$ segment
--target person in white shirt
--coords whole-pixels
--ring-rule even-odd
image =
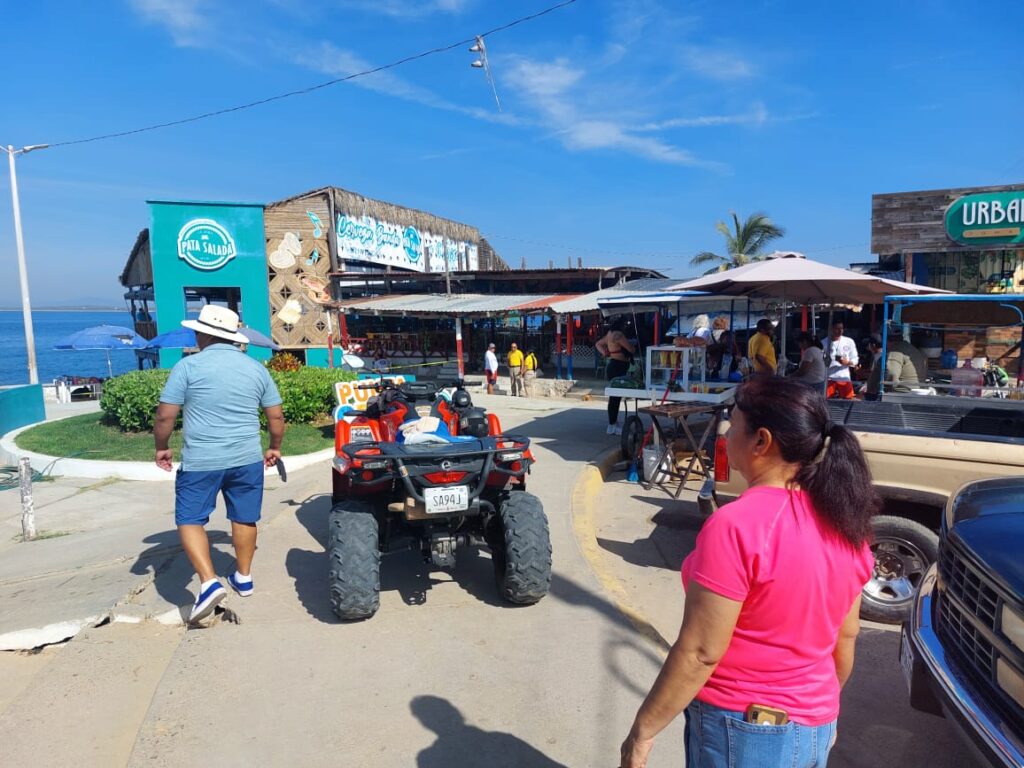
[[[850,338],[843,335],[845,329],[843,323],[839,322],[832,325],[832,332],[826,348],[825,357],[828,361],[828,377],[827,398],[854,399],[855,393],[851,380],[850,368],[858,365],[859,359],[856,343]]]
[[[495,351],[496,346],[492,341],[488,346],[485,356],[485,372],[487,384],[487,394],[493,394],[494,386],[497,380],[498,362]]]
[[[827,370],[820,341],[810,333],[804,332],[797,338],[801,351],[801,357],[798,370],[792,374],[792,378],[798,379],[810,385],[820,388],[824,385],[827,375]]]

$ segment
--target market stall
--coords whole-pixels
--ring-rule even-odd
[[[953,396],[1021,400],[1024,396],[1024,366],[1020,363],[1024,347],[1024,294],[947,294],[920,296],[890,296],[885,298],[878,399],[936,394]],[[889,354],[893,346],[892,329],[897,327],[905,338],[911,329],[942,332],[945,350],[940,356],[940,367],[929,369],[927,378],[908,392],[897,392],[886,375]],[[1015,345],[997,346],[987,338],[992,329],[1018,329],[1019,340]],[[979,348],[989,354],[979,355]],[[994,351],[999,357],[991,357]]]

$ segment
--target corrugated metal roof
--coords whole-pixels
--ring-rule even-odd
[[[682,282],[676,279],[664,278],[642,278],[622,283],[614,286],[590,293],[553,303],[551,307],[552,311],[561,314],[572,314],[598,310],[600,301],[628,295],[640,295],[648,293],[658,293],[670,290]]]
[[[384,296],[344,300],[336,303],[338,307],[354,312],[439,316],[497,315],[502,313],[522,311],[526,312],[547,310],[553,302],[571,296],[566,294],[546,295],[457,294],[449,297],[442,294],[396,294]]]

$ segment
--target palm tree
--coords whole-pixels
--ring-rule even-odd
[[[763,258],[763,252],[768,243],[785,235],[784,229],[776,225],[763,213],[752,213],[742,224],[735,212],[730,212],[733,220],[733,229],[723,221],[717,222],[716,229],[725,237],[727,256],[708,251],[701,252],[692,258],[690,264],[696,266],[710,264],[714,265],[706,274],[741,266]]]

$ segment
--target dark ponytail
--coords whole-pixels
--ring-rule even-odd
[[[736,407],[742,411],[751,434],[762,428],[771,433],[784,461],[800,465],[794,480],[808,493],[815,510],[825,524],[854,547],[859,547],[871,538],[871,518],[881,506],[881,501],[874,488],[865,457],[855,436],[844,426],[830,421],[828,408],[819,390],[800,381],[775,377],[755,376],[738,386],[735,395]]]

